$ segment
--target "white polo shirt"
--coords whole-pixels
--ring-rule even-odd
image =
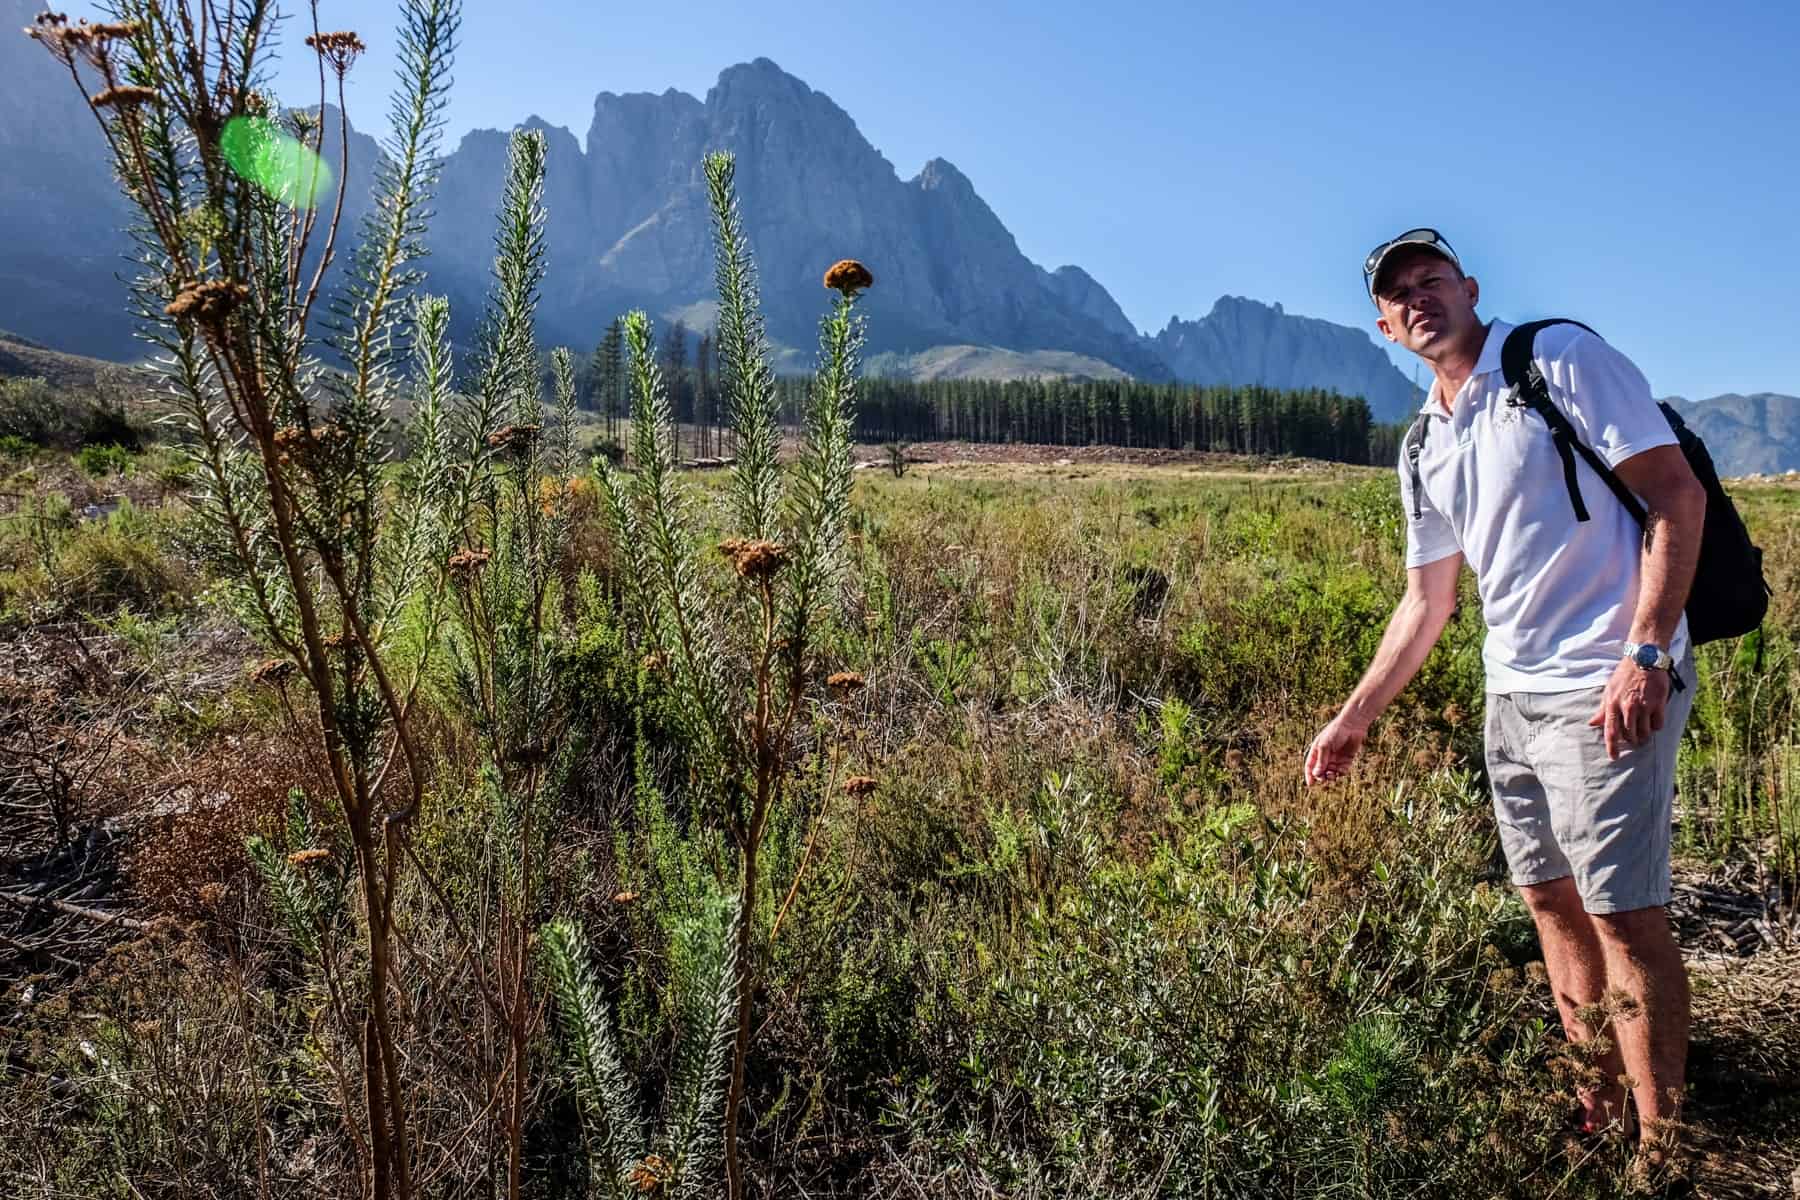
[[[1642,529],[1579,454],[1575,471],[1590,521],[1577,522],[1549,427],[1530,409],[1508,404],[1500,352],[1510,324],[1491,321],[1478,362],[1446,415],[1434,383],[1423,410],[1430,422],[1419,463],[1422,495],[1415,519],[1410,469],[1403,444],[1399,466],[1407,529],[1406,565],[1413,568],[1460,552],[1475,573],[1488,632],[1483,647],[1488,692],[1552,693],[1602,686],[1619,663],[1635,611],[1641,566]],[[1655,403],[1645,378],[1625,356],[1577,325],[1545,327],[1536,336],[1534,357],[1554,403],[1566,413],[1580,438],[1612,466],[1653,447],[1678,443]],[[1688,643],[1685,615],[1668,650],[1679,662]]]

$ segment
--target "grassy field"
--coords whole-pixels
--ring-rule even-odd
[[[1572,1144],[1562,1132],[1584,1064],[1562,1042],[1528,918],[1505,882],[1481,780],[1481,623],[1471,584],[1440,648],[1381,725],[1352,779],[1324,791],[1300,786],[1302,748],[1367,663],[1402,584],[1400,507],[1391,471],[1254,463],[1156,467],[1053,460],[858,471],[850,530],[850,585],[825,647],[826,669],[859,677],[808,708],[753,927],[763,982],[755,999],[743,1138],[753,1194],[776,1196],[1618,1196],[1628,1148]],[[349,887],[313,763],[315,728],[249,667],[265,655],[240,628],[194,545],[180,471],[160,451],[101,460],[14,449],[2,470],[0,722],[9,783],[0,807],[0,1038],[6,1045],[0,1171],[16,1195],[354,1195],[354,1132],[339,1115],[355,1036],[332,1016],[343,1003],[285,919]],[[1702,652],[1701,693],[1681,758],[1677,921],[1697,982],[1691,1113],[1702,1196],[1791,1196],[1800,1154],[1800,984],[1791,905],[1800,875],[1799,726],[1799,490],[1766,484],[1738,489],[1777,593],[1763,634]],[[613,597],[623,570],[594,506],[585,500],[563,569],[554,688],[570,731],[548,803],[540,918],[579,919],[631,1093],[650,1116],[670,1108],[689,972],[682,933],[722,872],[721,834],[694,795],[664,665],[639,656]],[[440,667],[423,690],[434,783],[414,829],[401,905],[401,1042],[425,1195],[485,1194],[498,1186],[490,1046],[467,950],[500,869],[474,748],[483,734],[454,704],[451,671]],[[564,1028],[542,1002],[529,1020],[528,1195],[591,1195]],[[245,847],[252,835],[303,866],[299,897],[274,895]],[[718,474],[683,477],[705,520],[723,524]],[[723,559],[703,587],[735,586]]]

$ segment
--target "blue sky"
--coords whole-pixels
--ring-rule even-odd
[[[1800,5],[1789,3],[1533,3],[1415,7],[1328,3],[941,3],[937,0],[590,6],[553,0],[466,0],[449,133],[512,124],[534,113],[585,138],[595,92],[681,90],[702,96],[725,65],[765,55],[837,101],[905,178],[938,155],[962,168],[1033,259],[1049,267],[1075,262],[1101,280],[1140,329],[1204,314],[1219,294],[1242,294],[1373,332],[1373,311],[1360,290],[1360,258],[1382,237],[1420,223],[1444,230],[1483,285],[1483,312],[1510,319],[1550,314],[1579,316],[1640,362],[1658,395],[1800,390],[1800,69]],[[320,2],[325,27],[358,29],[371,49],[353,77],[352,119],[376,133],[391,80],[392,14],[386,4]],[[277,78],[284,101],[307,95],[292,67]],[[296,50],[302,30],[295,20],[283,40]]]

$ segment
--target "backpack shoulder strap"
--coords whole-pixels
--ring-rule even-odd
[[[1588,521],[1590,517],[1580,492],[1575,461],[1576,453],[1581,456],[1641,525],[1647,516],[1642,505],[1599,455],[1582,441],[1568,418],[1551,398],[1547,383],[1533,358],[1533,343],[1539,330],[1555,324],[1575,324],[1591,333],[1595,331],[1580,322],[1559,318],[1522,323],[1509,332],[1502,347],[1502,371],[1504,379],[1514,398],[1508,401],[1529,408],[1540,416],[1549,427],[1563,465],[1565,481],[1577,521]]]
[[[1412,501],[1412,515],[1414,520],[1422,519],[1420,456],[1429,430],[1430,418],[1428,413],[1420,412],[1404,438],[1405,455],[1409,466]]]

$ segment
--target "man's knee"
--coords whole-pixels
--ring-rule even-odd
[[[1541,883],[1518,885],[1518,890],[1527,909],[1535,917],[1569,919],[1579,916],[1583,911],[1581,898],[1572,878],[1566,876]]]
[[[1621,912],[1588,914],[1602,943],[1627,949],[1641,950],[1652,947],[1660,948],[1673,942],[1665,908],[1659,905]]]

